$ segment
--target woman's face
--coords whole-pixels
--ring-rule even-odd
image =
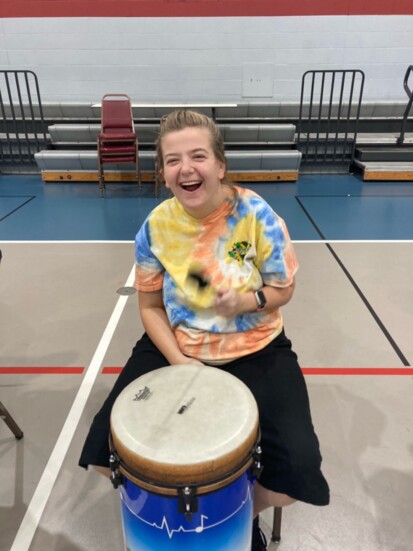
[[[163,173],[166,185],[189,214],[196,218],[206,217],[220,206],[225,197],[225,191],[221,183],[225,173],[225,167],[223,163],[217,160],[212,149],[210,133],[205,127],[188,127],[181,130],[167,133],[162,139]]]

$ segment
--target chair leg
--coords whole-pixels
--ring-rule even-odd
[[[2,418],[13,433],[16,438],[16,439],[20,439],[23,437],[23,433],[5,407],[1,401],[0,404],[0,417]]]
[[[100,152],[100,148],[99,137],[98,140],[97,148],[98,166],[98,170],[99,184],[100,198],[104,198],[104,192],[105,188],[104,175],[103,165],[101,161]]]
[[[104,198],[104,180],[104,176],[99,175],[99,186],[100,198]]]
[[[104,172],[103,167],[100,163],[99,168],[99,184],[100,198],[104,198],[105,189]]]
[[[271,537],[272,541],[277,543],[280,541],[281,537],[281,528],[282,512],[282,508],[280,507],[274,507],[273,526],[272,533]]]

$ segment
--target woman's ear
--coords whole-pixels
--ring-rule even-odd
[[[224,179],[226,171],[226,167],[224,163],[220,162],[219,163],[219,169],[218,176],[220,181],[222,181]]]

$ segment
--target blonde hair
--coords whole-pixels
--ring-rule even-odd
[[[215,122],[208,116],[200,113],[188,110],[177,110],[161,118],[158,138],[156,142],[156,177],[158,186],[162,180],[161,172],[164,167],[162,151],[162,140],[168,133],[181,130],[190,127],[205,128],[209,133],[213,152],[216,159],[224,165],[226,172],[227,166],[227,161],[225,156],[224,141],[219,128]],[[222,183],[232,186],[224,176]]]

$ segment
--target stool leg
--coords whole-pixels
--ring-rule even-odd
[[[4,405],[0,401],[0,417],[2,418],[13,433],[16,438],[16,439],[20,439],[23,437],[23,433],[12,417],[7,410]]]
[[[277,543],[280,541],[281,537],[281,528],[282,512],[282,508],[280,507],[274,507],[273,526],[271,540],[272,538],[272,541]]]

